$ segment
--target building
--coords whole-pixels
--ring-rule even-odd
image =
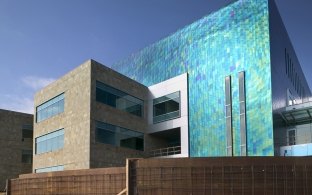
[[[151,92],[156,93],[160,87],[173,85],[182,81],[184,85],[178,84],[182,87],[179,93],[169,89],[162,91],[163,95],[172,94],[168,97],[176,98],[185,97],[180,100],[186,105],[187,88],[186,83],[186,74],[180,76],[158,85],[154,85],[150,89],[92,60],[89,60],[60,79],[38,92],[35,97],[36,113],[34,128],[34,149],[33,166],[34,172],[41,172],[71,169],[80,169],[113,166],[123,166],[127,157],[143,157],[147,155],[142,151],[150,151],[155,149],[172,147],[177,156],[188,156],[188,144],[183,142],[181,150],[180,137],[187,141],[187,107],[180,109],[179,103],[172,108],[178,107],[179,111],[172,117],[176,120],[153,124],[153,116],[150,112],[154,99]],[[159,125],[165,125],[170,126],[171,131],[158,133]],[[154,120],[161,121],[165,120],[164,114]],[[162,105],[162,98],[157,105]],[[171,124],[173,121],[178,124]],[[182,135],[179,134],[182,129]]]
[[[6,180],[18,177],[18,175],[32,172],[32,151],[33,129],[33,115],[0,109],[0,150],[1,154],[0,167],[0,191],[4,191],[6,184]]]
[[[122,166],[126,157],[162,156],[183,157],[232,156],[267,156],[280,155],[282,145],[275,141],[287,136],[287,125],[283,115],[285,107],[301,102],[307,102],[311,93],[274,1],[268,0],[247,1],[239,0],[187,26],[166,38],[115,64],[110,69],[91,59],[37,93],[35,97],[36,114],[35,119],[34,161],[33,172],[40,172],[62,170],[92,168],[108,166]]]
[[[184,73],[188,73],[189,133],[189,155],[193,157],[212,156],[265,156],[280,155],[280,145],[273,141],[285,136],[285,122],[281,116],[283,109],[288,106],[295,103],[306,102],[311,93],[277,8],[273,0],[239,0],[199,20],[154,44],[113,65],[113,69],[147,86],[155,84]]]

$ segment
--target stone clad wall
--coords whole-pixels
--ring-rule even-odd
[[[33,115],[29,114],[22,113],[4,110],[0,109],[0,157],[1,155],[0,164],[0,191],[4,190],[5,186],[6,179],[16,178],[20,174],[27,173],[31,173],[32,164],[22,163],[22,149],[28,150],[32,150],[32,139],[22,139],[22,125],[33,125]]]
[[[66,94],[65,95],[64,112],[40,122],[34,124],[34,138],[54,131],[59,129],[64,128],[64,148],[56,151],[39,154],[34,156],[34,162],[33,171],[38,168],[51,167],[51,166],[64,165],[64,170],[77,169],[82,169],[89,168],[90,150],[90,105],[91,59],[40,91],[35,96],[35,106],[41,105],[41,104],[62,93]]]
[[[91,103],[91,129],[90,142],[91,144],[90,149],[91,163],[90,168],[108,167],[115,166],[125,166],[125,162],[126,158],[143,157],[144,153],[140,151],[95,142],[95,125],[96,121],[100,121],[132,130],[145,133],[147,129],[147,106],[146,101],[144,104],[144,117],[139,117],[134,115],[114,108],[96,101],[96,81],[99,81],[124,92],[140,99],[145,100],[147,99],[148,91],[147,87],[136,82],[131,79],[124,76],[92,60]]]

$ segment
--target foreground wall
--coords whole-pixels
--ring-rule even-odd
[[[213,195],[218,194],[239,194],[243,195],[270,194],[298,194],[302,195],[312,194],[312,158],[306,157],[242,157],[232,158],[226,157],[224,158],[187,158],[165,159],[133,159],[129,161],[127,168],[112,168],[81,170],[46,173],[22,175],[18,179],[14,179],[9,182],[8,195],[36,194],[89,195],[94,195],[117,194],[129,186],[128,191],[130,195],[138,194],[143,195],[172,195],[209,194]],[[128,183],[125,182],[128,177]]]
[[[45,194],[80,195],[102,195],[113,194],[115,195],[122,191],[126,186],[126,173],[125,168],[103,168],[101,169],[75,170],[46,173],[42,173],[22,175],[17,179],[10,180],[8,184],[9,188],[8,191],[8,195],[41,195]]]

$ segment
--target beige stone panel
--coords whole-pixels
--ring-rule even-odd
[[[89,60],[64,76],[37,93],[35,97],[35,105],[37,106],[64,92],[65,94],[65,99],[64,112],[38,123],[35,123],[35,137],[37,137],[54,131],[59,129],[64,128],[64,148],[58,151],[50,152],[43,154],[35,155],[34,160],[34,169],[60,165],[64,165],[64,170],[77,169],[82,169],[89,168],[90,154],[90,109],[91,61]]]

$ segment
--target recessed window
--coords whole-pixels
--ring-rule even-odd
[[[23,125],[22,128],[22,140],[26,139],[24,138],[31,139],[33,138],[33,126],[31,125]]]
[[[96,122],[96,142],[108,144],[120,147],[123,147],[143,151],[144,149],[144,135],[143,133],[124,128],[113,125],[106,123],[100,122]]]
[[[52,172],[57,171],[63,171],[64,169],[64,165],[57,165],[59,166],[55,166],[49,167],[39,168],[35,170],[35,173]]]
[[[63,148],[64,144],[64,129],[61,129],[42,136],[36,138],[36,154],[40,154],[42,153],[55,151],[60,149]]]
[[[144,103],[143,100],[141,100],[137,98],[119,90],[109,86],[105,84],[98,81],[96,83],[96,101],[100,102],[104,104],[108,105],[117,109],[122,110],[131,114],[141,117],[143,116],[143,107]]]
[[[156,123],[165,121],[180,117],[180,93],[179,91],[154,99],[153,102],[153,122]]]
[[[36,108],[36,122],[39,122],[54,116],[60,113],[64,112],[64,93],[57,96],[42,104]]]
[[[31,150],[22,150],[22,163],[31,164],[32,162],[32,155],[33,151]]]

